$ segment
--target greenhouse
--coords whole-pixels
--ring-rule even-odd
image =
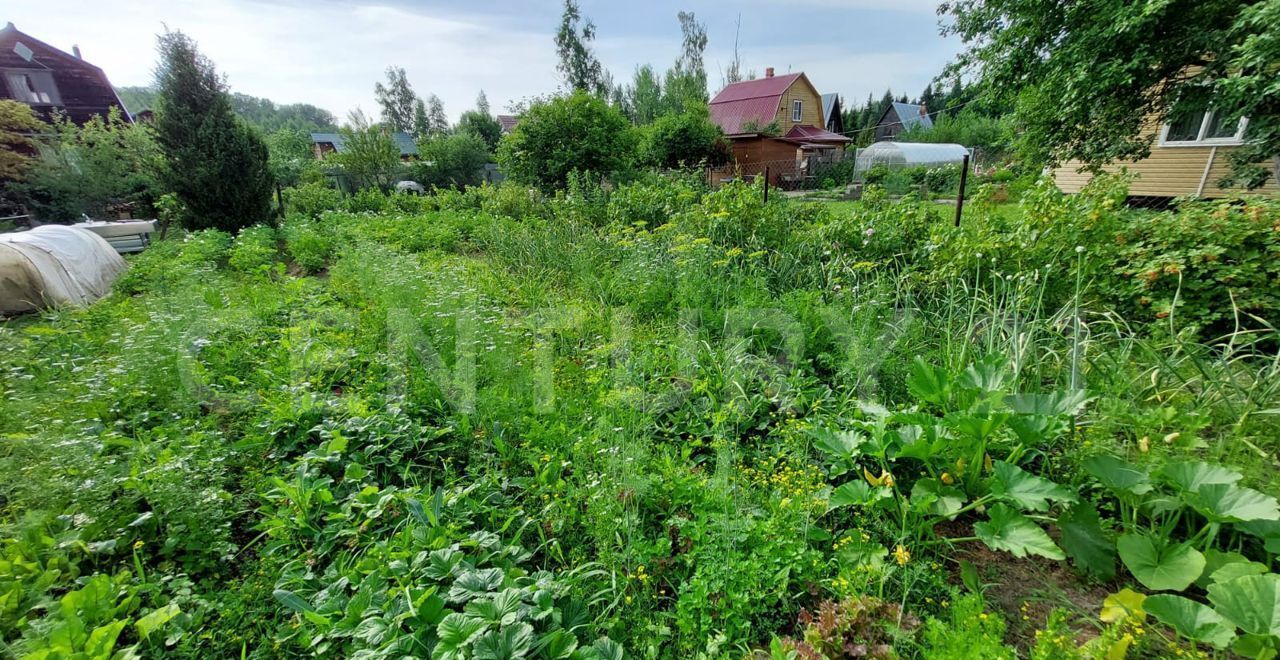
[[[856,171],[864,171],[879,165],[891,167],[911,167],[920,166],[929,167],[962,162],[970,150],[959,144],[911,143],[885,141],[875,143],[857,152],[855,167]]]

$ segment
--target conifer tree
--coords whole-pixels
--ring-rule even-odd
[[[223,79],[217,74],[212,62],[199,52],[194,41],[181,32],[167,32],[158,38],[160,61],[156,71],[157,105],[154,126],[156,139],[164,158],[160,176],[163,185],[175,194],[186,208],[180,222],[188,229],[216,228],[231,231],[271,220],[271,196],[274,180],[268,165],[268,149],[259,134],[235,116]]]

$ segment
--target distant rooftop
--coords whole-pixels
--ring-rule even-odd
[[[403,132],[392,132],[390,136],[399,149],[401,156],[417,156],[419,152],[412,136]],[[345,142],[340,133],[310,133],[313,144],[331,144],[336,152],[341,153],[346,152]]]

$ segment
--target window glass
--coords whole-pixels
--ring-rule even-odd
[[[22,102],[34,105],[45,105],[58,104],[60,100],[52,75],[46,71],[6,71],[4,75],[6,83],[12,97]]]
[[[802,115],[802,101],[798,100],[793,100],[792,117],[792,121],[801,121]]]
[[[1199,134],[1204,118],[1205,112],[1201,111],[1180,112],[1172,117],[1169,123],[1165,139],[1170,142],[1189,141],[1195,141],[1199,138]]]
[[[1216,112],[1211,117],[1204,137],[1205,139],[1216,138],[1231,138],[1235,136],[1239,126],[1239,118],[1232,118],[1228,113]]]

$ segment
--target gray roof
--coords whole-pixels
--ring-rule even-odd
[[[892,104],[895,111],[903,128],[908,129],[916,128],[918,126],[928,129],[933,127],[933,123],[931,117],[926,114],[922,114],[920,105],[896,102]]]
[[[822,112],[824,120],[829,123],[831,120],[832,110],[838,97],[838,93],[821,94]]]
[[[390,134],[393,141],[399,149],[401,156],[417,156],[419,152],[413,138],[409,134],[401,132],[394,132]],[[335,133],[310,133],[311,139],[314,144],[325,143],[333,144],[334,150],[340,153],[345,152],[345,142],[341,134]]]

